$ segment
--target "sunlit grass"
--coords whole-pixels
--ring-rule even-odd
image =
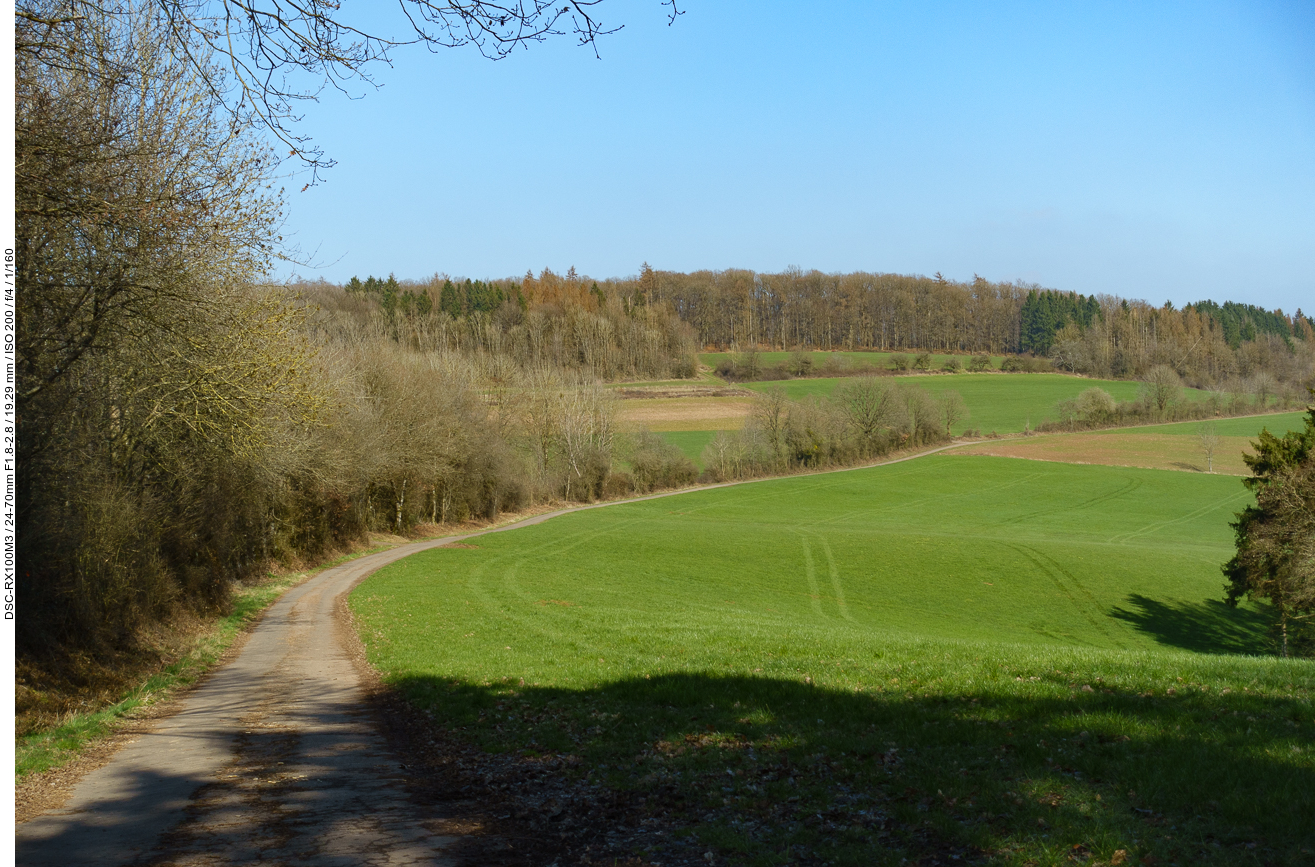
[[[934,458],[871,470],[766,482],[565,516],[537,527],[481,538],[476,549],[438,550],[389,566],[351,597],[371,659],[388,680],[441,721],[495,751],[568,752],[584,757],[579,773],[636,791],[682,815],[703,841],[741,863],[782,864],[787,846],[840,864],[897,863],[936,844],[988,852],[997,863],[1065,863],[1077,845],[1093,857],[1181,859],[1180,863],[1301,863],[1315,801],[1311,663],[1222,653],[1266,649],[1266,612],[1223,607],[1219,565],[1229,553],[1228,520],[1248,496],[1236,479],[983,458]]]

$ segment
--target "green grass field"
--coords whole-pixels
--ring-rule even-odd
[[[965,374],[951,375],[924,375],[896,377],[899,381],[923,387],[935,394],[951,389],[959,391],[972,415],[954,430],[955,435],[967,429],[979,429],[984,433],[997,432],[1001,434],[1019,432],[1052,416],[1057,402],[1075,397],[1089,387],[1101,387],[1119,401],[1133,400],[1139,395],[1140,384],[1133,381],[1088,379],[1058,374]],[[776,386],[783,387],[790,399],[799,400],[809,395],[828,396],[847,379],[841,378],[747,383],[749,388],[761,392]],[[1205,393],[1186,388],[1183,393],[1190,399]]]
[[[873,469],[762,482],[567,515],[538,526],[473,540],[477,548],[424,553],[384,569],[355,592],[351,601],[372,663],[410,699],[490,750],[569,753],[583,757],[577,772],[682,817],[699,842],[735,864],[780,864],[806,857],[837,864],[895,863],[953,851],[1003,864],[1068,864],[1076,856],[1133,863],[1298,864],[1315,851],[1315,722],[1310,703],[1315,665],[1253,656],[1266,648],[1266,612],[1223,607],[1219,564],[1231,554],[1229,520],[1249,497],[1236,478],[973,457],[932,457]]]
[[[661,432],[657,434],[667,441],[675,445],[701,469],[703,468],[702,455],[705,448],[718,433],[714,429],[705,431],[671,431]]]
[[[1219,437],[1257,437],[1263,428],[1278,436],[1282,436],[1285,432],[1302,430],[1306,414],[1303,410],[1262,415],[1207,420]],[[1176,423],[1110,429],[1108,433],[1132,436],[1144,435],[1149,436],[1164,435],[1198,437],[1203,421],[1191,421]]]

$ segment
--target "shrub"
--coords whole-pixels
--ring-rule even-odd
[[[902,353],[895,353],[890,358],[891,369],[897,371],[908,371],[910,364],[910,360],[908,356]]]
[[[1091,424],[1103,424],[1111,418],[1116,412],[1116,403],[1113,397],[1106,391],[1098,387],[1092,387],[1083,391],[1076,399],[1076,412],[1085,421]]]
[[[616,499],[628,496],[635,492],[636,488],[634,479],[632,475],[623,471],[613,471],[607,478],[604,484],[603,491],[604,497],[608,499]]]
[[[655,489],[677,487],[690,484],[698,477],[698,471],[692,461],[674,445],[649,432],[643,432],[637,435],[631,462],[632,474],[630,478],[630,488],[642,494]]]
[[[942,370],[952,373],[958,373],[962,371],[963,367],[961,360],[958,356],[951,356],[942,366]]]
[[[991,361],[989,356],[985,354],[973,355],[969,364],[969,369],[973,372],[981,372],[991,368]]]
[[[916,370],[921,370],[925,371],[930,370],[932,358],[930,352],[924,352],[917,355],[913,362],[913,368]]]
[[[1009,356],[1004,359],[999,370],[1006,372],[1046,372],[1054,370],[1054,365],[1051,359],[1022,356]]]
[[[813,358],[811,352],[801,349],[796,349],[788,359],[787,370],[791,375],[798,377],[803,377],[808,375],[811,371],[813,367]]]

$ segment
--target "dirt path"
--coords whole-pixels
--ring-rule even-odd
[[[180,701],[178,711],[126,744],[108,763],[85,774],[62,807],[17,826],[17,863],[26,867],[80,865],[233,865],[266,862],[290,865],[436,865],[455,863],[446,853],[456,838],[443,834],[444,818],[411,798],[407,770],[390,751],[371,718],[363,683],[349,650],[355,645],[334,612],[347,592],[379,568],[417,552],[480,535],[532,525],[569,512],[615,505],[628,500],[557,510],[491,529],[400,546],[329,569],[287,593],[269,609],[235,659]],[[669,491],[637,499],[648,500],[688,492]],[[890,461],[906,460],[945,450],[940,448]],[[701,488],[755,483],[760,479]]]

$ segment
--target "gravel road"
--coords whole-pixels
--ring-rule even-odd
[[[184,699],[178,712],[122,748],[108,764],[85,775],[61,810],[31,820],[16,828],[18,865],[230,865],[262,862],[296,865],[438,865],[450,863],[443,851],[452,840],[433,830],[434,817],[425,815],[409,798],[403,769],[375,730],[363,700],[361,679],[344,641],[334,607],[345,593],[378,568],[411,554],[458,540],[452,537],[404,546],[364,557],[326,571],[285,594],[255,628],[237,657]]]

